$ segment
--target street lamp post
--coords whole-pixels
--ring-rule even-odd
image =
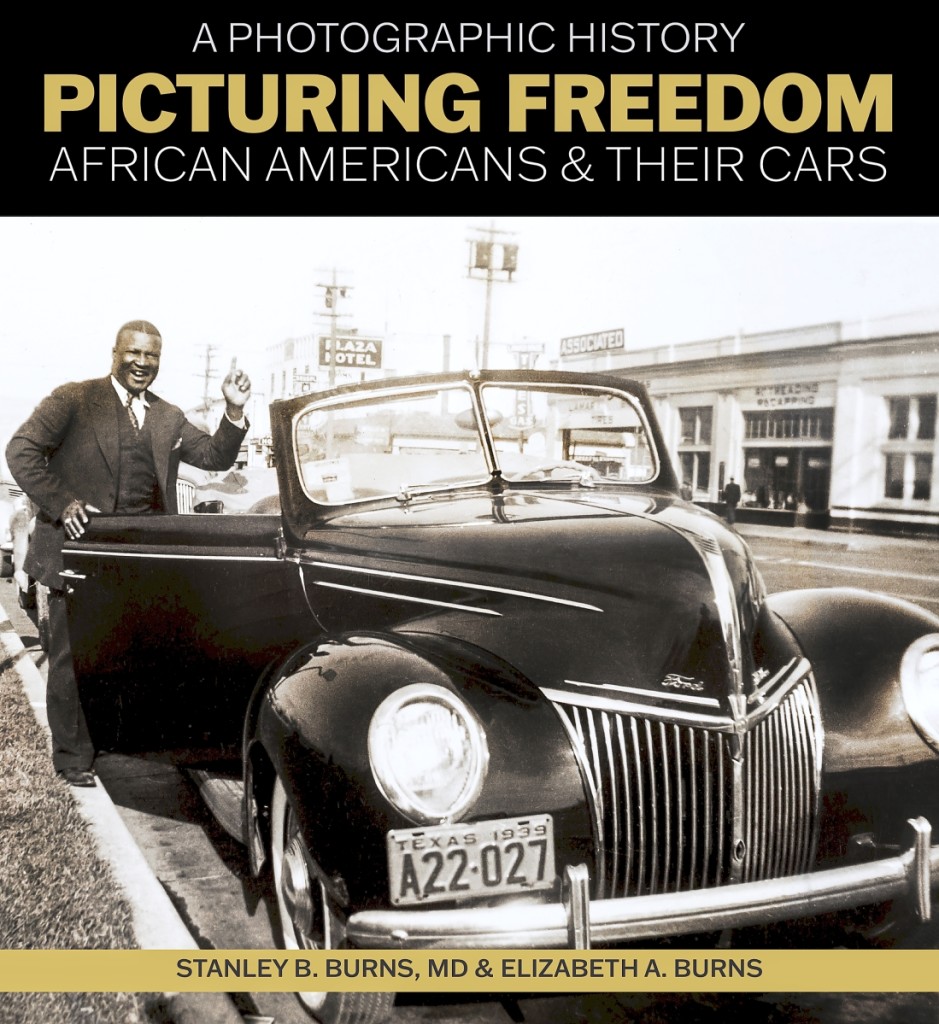
[[[517,270],[518,246],[515,242],[496,241],[496,236],[509,235],[513,233],[490,228],[475,228],[480,236],[469,240],[470,248],[468,267],[468,276],[472,279],[485,281],[486,288],[485,297],[483,334],[479,361],[481,370],[488,368],[489,359],[492,286],[495,281],[511,282],[513,273]]]

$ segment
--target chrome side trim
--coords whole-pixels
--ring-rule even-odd
[[[281,562],[284,560],[272,555],[222,555],[196,554],[185,552],[169,553],[117,551],[113,550],[68,548],[68,555],[97,556],[106,556],[110,558],[135,558],[188,560],[219,561]]]
[[[683,703],[719,708],[721,702],[716,698],[704,698],[682,693],[658,691],[603,682],[597,683],[564,679],[566,684],[580,688],[594,688],[601,693],[569,692],[555,688],[541,687],[542,694],[557,703],[575,705],[644,716],[666,722],[695,724],[718,731],[738,730],[743,731],[750,729],[779,706],[792,690],[811,674],[811,665],[806,658],[793,658],[745,702],[758,705],[744,712],[739,711],[736,716],[696,714],[689,710],[662,707],[663,701],[670,704]],[[647,698],[649,703],[630,701],[614,696],[620,692]]]
[[[498,617],[502,617],[501,613],[490,609],[439,601],[412,596],[316,580],[313,584],[316,586],[378,597],[389,600],[395,600],[457,610],[477,614]]]
[[[298,566],[297,570],[300,586],[302,590],[306,604],[320,630],[326,632],[325,628],[318,615],[313,603],[312,598],[307,586],[306,576]]]
[[[647,689],[604,683],[593,683],[575,680],[565,679],[565,684],[580,687],[589,687],[602,690],[606,692],[611,691],[628,693],[639,696],[655,699],[717,707],[720,703],[718,698],[702,697],[672,692],[651,691]]]
[[[465,582],[465,581],[394,572],[363,567],[343,565],[315,560],[306,560],[301,557],[300,564],[340,571],[359,573],[373,577],[377,576],[386,578],[449,586],[517,597],[602,613],[603,609],[594,605],[515,589]]]
[[[735,732],[738,725],[731,716],[698,713],[681,709],[665,709],[648,705],[626,701],[619,698],[588,694],[573,694],[566,691],[542,687],[541,692],[552,702],[573,707],[590,708],[602,711],[632,715],[668,723],[692,725],[722,732]]]

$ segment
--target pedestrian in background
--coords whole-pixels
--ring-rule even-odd
[[[735,481],[733,476],[725,486],[724,491],[724,497],[727,522],[732,525],[735,523],[736,515],[736,510],[741,498],[741,490],[739,486]]]

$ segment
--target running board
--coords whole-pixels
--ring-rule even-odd
[[[196,786],[203,800],[225,832],[242,844],[246,843],[243,832],[243,810],[244,784],[242,779],[200,768],[184,768],[185,773]]]

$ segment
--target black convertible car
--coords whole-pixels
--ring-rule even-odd
[[[808,590],[768,595],[742,538],[711,514],[684,501],[643,387],[607,376],[517,371],[412,378],[337,389],[274,403],[271,412],[279,489],[234,514],[95,519],[86,537],[66,549],[74,645],[85,700],[101,745],[236,748],[240,770],[226,785],[240,803],[228,826],[247,844],[255,871],[271,866],[286,947],[478,948],[771,941],[780,927],[788,944],[933,943],[928,924],[939,859],[928,824],[939,817],[939,619],[906,602],[852,590]],[[391,994],[307,993],[303,1001],[321,1021],[349,1021],[390,1008]],[[199,776],[219,807],[218,772]]]

